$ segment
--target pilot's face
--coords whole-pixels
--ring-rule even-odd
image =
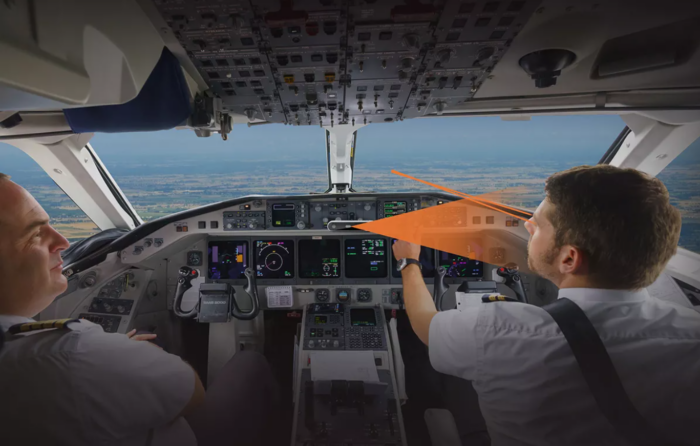
[[[531,220],[524,224],[530,235],[528,244],[528,267],[534,272],[545,278],[550,280],[556,284],[560,274],[556,262],[560,249],[555,246],[555,230],[547,216],[552,209],[552,205],[547,198],[539,205]]]
[[[0,314],[7,314],[32,317],[47,307],[55,298],[67,288],[67,280],[62,274],[62,261],[60,252],[69,246],[69,242],[53,228],[49,224],[49,217],[35,199],[25,190],[9,180],[0,180],[0,250]]]

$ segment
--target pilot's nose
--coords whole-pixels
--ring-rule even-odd
[[[51,247],[51,252],[58,252],[62,251],[66,249],[70,246],[70,242],[62,235],[52,227],[49,228],[52,232],[53,240]]]

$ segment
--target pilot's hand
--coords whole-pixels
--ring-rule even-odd
[[[141,334],[137,335],[134,333],[138,330],[134,329],[132,330],[126,334],[127,337],[133,340],[140,341],[146,341],[151,340],[156,338],[158,336],[155,334]]]
[[[392,248],[394,255],[397,260],[404,258],[419,260],[420,252],[421,248],[420,245],[415,244],[405,241],[399,240],[395,243],[394,243]]]

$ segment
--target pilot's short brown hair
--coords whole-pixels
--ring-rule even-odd
[[[640,289],[648,286],[656,280],[676,251],[680,235],[681,223],[681,213],[670,204],[668,191],[661,181],[637,170],[606,165],[576,167],[553,175],[546,181],[545,192],[554,209],[547,216],[555,229],[555,246],[571,245],[582,250],[589,263],[589,272],[596,287],[614,289]]]
[[[1,172],[0,173],[0,181],[7,180],[9,180],[11,178],[10,176],[5,174]]]

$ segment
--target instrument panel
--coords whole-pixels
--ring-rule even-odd
[[[208,252],[207,279],[212,281],[243,280],[245,267],[251,266],[262,284],[314,283],[319,284],[360,283],[390,283],[401,278],[400,272],[396,271],[396,262],[390,248],[390,240],[384,237],[367,234],[363,235],[270,238],[266,237],[228,238],[211,237],[208,241]],[[423,246],[420,257],[424,279],[428,279],[434,276],[437,265],[445,267],[450,278],[483,278],[484,267],[482,262],[453,254],[440,252]]]

